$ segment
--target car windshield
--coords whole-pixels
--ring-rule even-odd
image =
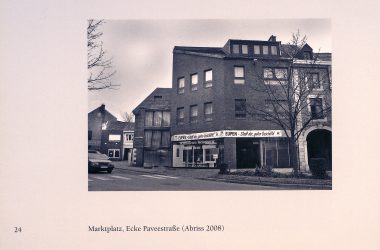
[[[92,153],[88,153],[88,158],[91,159],[106,160],[108,160],[108,156],[107,156],[104,154]]]

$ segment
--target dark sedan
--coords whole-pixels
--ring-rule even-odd
[[[88,172],[91,173],[102,171],[106,171],[109,173],[111,173],[113,171],[114,167],[111,160],[108,159],[110,158],[106,155],[95,151],[89,151],[88,154]]]

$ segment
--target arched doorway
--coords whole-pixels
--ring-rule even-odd
[[[317,158],[324,158],[325,160],[326,166],[328,171],[332,171],[332,142],[331,131],[324,129],[315,129],[308,134],[306,139],[307,141],[307,146],[308,160],[310,163],[310,159]]]

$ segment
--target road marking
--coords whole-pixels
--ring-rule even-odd
[[[180,177],[170,176],[164,175],[160,175],[156,174],[155,176],[163,177],[175,179],[178,179]]]
[[[161,179],[165,179],[165,178],[157,176],[149,175],[140,175],[142,176],[150,178]]]
[[[131,180],[131,178],[125,177],[123,176],[113,175],[109,177],[120,179]]]
[[[91,177],[96,179],[105,181],[112,180],[112,179],[102,177],[98,176],[93,176]]]

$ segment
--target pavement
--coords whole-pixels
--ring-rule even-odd
[[[200,169],[157,167],[151,168],[147,168],[131,166],[127,166],[127,162],[122,161],[116,162],[115,160],[114,164],[116,169],[125,170],[140,173],[157,174],[174,176],[185,177],[189,177],[194,179],[211,181],[220,182],[241,184],[256,185],[289,189],[305,189],[328,190],[332,190],[332,180],[326,180],[306,178],[281,178],[265,177],[251,176],[235,175],[225,174],[227,175],[218,174],[220,169]]]

